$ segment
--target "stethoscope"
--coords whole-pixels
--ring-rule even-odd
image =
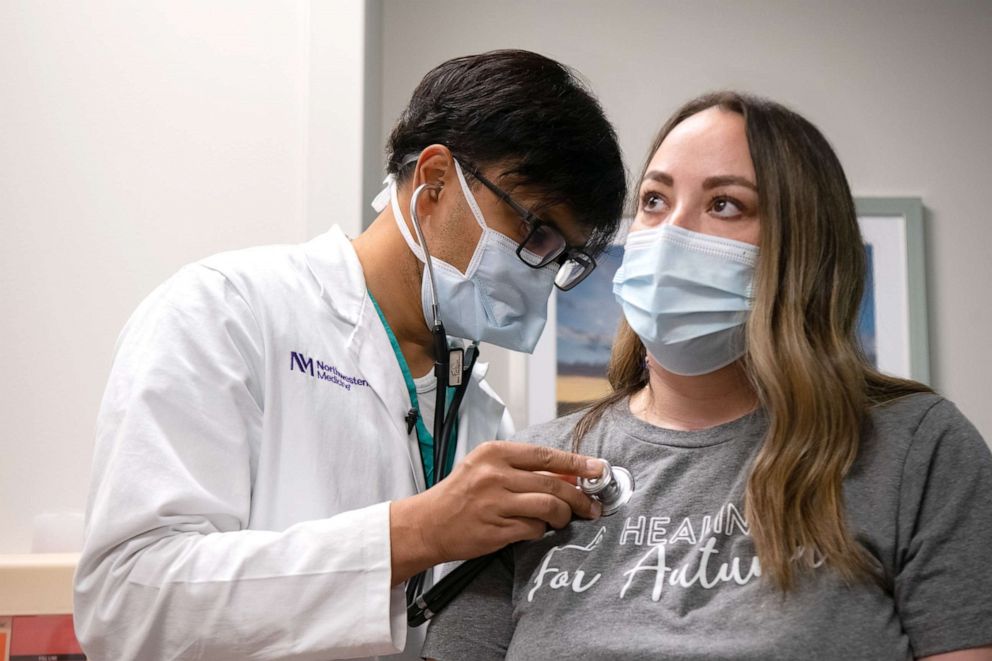
[[[433,484],[437,484],[447,475],[449,467],[445,465],[450,437],[478,354],[478,345],[474,343],[466,349],[449,348],[446,334],[440,315],[432,261],[422,230],[417,211],[419,197],[424,190],[435,187],[422,183],[411,195],[410,215],[420,246],[424,253],[431,298],[431,329],[435,360],[434,374],[437,380],[434,419]],[[412,627],[420,626],[430,619],[468,586],[474,578],[506,549],[462,563],[426,592],[422,590],[427,572],[421,572],[409,580],[406,590],[408,624]],[[634,479],[627,469],[611,466],[606,460],[600,477],[579,479],[577,487],[603,505],[602,516],[609,516],[629,501],[634,489]],[[407,426],[411,431],[419,412],[412,408],[407,415]],[[456,387],[447,411],[444,406],[449,385]]]
[[[414,598],[412,602],[408,599],[408,626],[417,627],[425,623],[444,608],[461,592],[495,559],[507,551],[509,546],[500,551],[464,562],[453,570],[427,592]],[[580,478],[577,487],[592,498],[602,504],[602,516],[609,516],[619,511],[630,499],[634,491],[634,478],[627,469],[613,465],[602,459],[604,465],[601,475],[596,478]]]
[[[434,372],[436,380],[435,404],[433,426],[433,475],[428,476],[425,468],[425,481],[435,485],[446,477],[450,468],[446,463],[449,451],[449,443],[457,444],[457,439],[452,439],[459,409],[470,381],[471,374],[479,354],[477,342],[465,348],[449,348],[446,332],[440,314],[432,260],[421,226],[417,209],[419,198],[424,190],[437,187],[422,183],[411,195],[410,214],[417,238],[424,255],[431,299],[431,331],[435,359]],[[422,572],[411,578],[407,586],[407,601],[409,606],[421,594],[426,572]],[[416,409],[410,409],[406,417],[408,432],[412,431],[419,413]],[[447,391],[452,385],[455,389],[446,411]]]

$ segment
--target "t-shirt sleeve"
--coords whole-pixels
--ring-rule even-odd
[[[513,588],[512,556],[508,551],[502,553],[481,572],[467,588],[430,621],[422,656],[440,661],[483,661],[504,659],[514,631],[512,596]]]
[[[903,468],[898,524],[898,553],[894,595],[903,624],[917,657],[992,644],[992,574],[988,563],[992,540],[992,454],[978,432],[950,401],[942,400],[931,408],[917,428]]]

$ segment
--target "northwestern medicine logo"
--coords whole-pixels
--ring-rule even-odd
[[[366,380],[344,375],[335,367],[313,359],[293,350],[291,354],[290,371],[298,370],[315,378],[333,383],[350,391],[353,386],[369,386]]]

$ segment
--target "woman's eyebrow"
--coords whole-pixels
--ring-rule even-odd
[[[669,186],[673,186],[674,181],[672,176],[670,174],[660,171],[652,170],[645,173],[644,180],[653,180]]]
[[[724,175],[709,177],[704,180],[702,186],[704,190],[730,185],[740,185],[751,189],[757,192],[757,186],[749,180],[743,177],[730,175]]]
[[[734,175],[722,175],[709,177],[704,180],[702,185],[704,190],[730,185],[740,185],[751,189],[757,192],[758,190],[756,185],[746,178]],[[662,171],[653,170],[645,173],[644,180],[653,180],[668,186],[674,186],[674,180],[672,175]]]

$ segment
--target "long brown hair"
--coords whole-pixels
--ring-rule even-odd
[[[760,250],[754,278],[752,309],[745,326],[746,346],[743,365],[770,423],[750,474],[744,500],[750,531],[764,573],[785,592],[794,586],[797,570],[807,570],[823,560],[848,580],[878,578],[875,564],[845,526],[842,483],[857,454],[870,407],[914,393],[931,391],[923,384],[881,374],[868,362],[854,333],[865,282],[865,254],[852,197],[841,164],[824,136],[807,120],[775,102],[733,92],[719,92],[694,99],[678,110],[664,125],[654,141],[641,174],[673,127],[701,110],[716,107],[742,115],[759,190]],[[613,392],[592,406],[580,420],[574,432],[575,447],[608,408],[648,386],[644,345],[625,321],[621,322],[607,373]]]

